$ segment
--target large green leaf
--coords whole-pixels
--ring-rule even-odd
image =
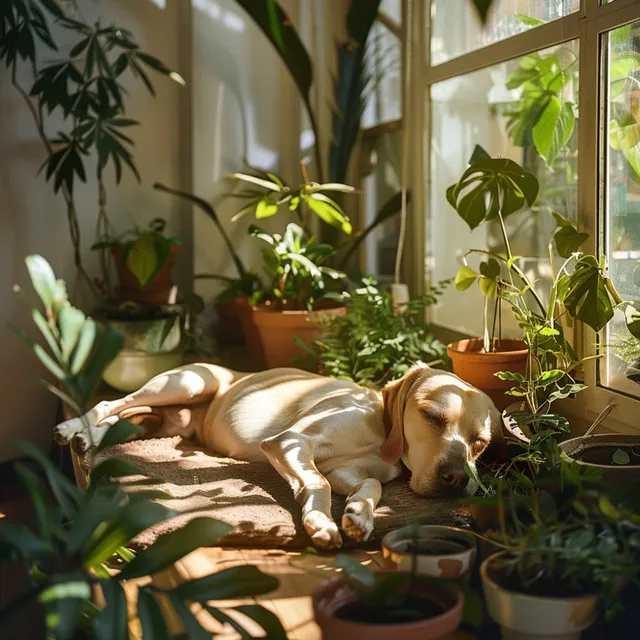
[[[77,344],[86,319],[84,314],[79,310],[69,305],[61,307],[58,316],[58,322],[63,349],[62,356],[65,363],[68,363],[71,356]]]
[[[185,631],[186,637],[189,640],[211,640],[211,634],[204,630],[199,623],[194,615],[180,597],[179,598],[172,594],[168,596],[173,608],[179,616]]]
[[[337,203],[323,193],[313,193],[308,196],[304,196],[303,198],[308,207],[320,218],[325,222],[333,227],[340,228],[345,234],[349,235],[352,230],[352,226],[348,219]]]
[[[210,518],[198,518],[191,521],[179,530],[159,537],[153,545],[140,552],[133,561],[126,566],[121,573],[122,579],[130,579],[154,574],[168,567],[181,558],[187,555],[199,547],[212,546],[218,539],[231,531],[232,527],[226,523]]]
[[[464,291],[470,288],[476,280],[478,278],[478,274],[474,270],[467,266],[462,266],[458,271],[455,277],[455,284],[456,288],[460,291]]]
[[[96,640],[123,640],[128,638],[127,622],[128,623],[126,595],[118,579],[112,579],[108,580],[100,580],[100,584],[105,598],[106,606],[94,619],[93,629]]]
[[[631,51],[623,53],[613,54],[609,67],[610,99],[615,99],[624,91],[632,74],[640,68],[640,54]]]
[[[174,589],[174,593],[182,599],[203,602],[210,600],[221,600],[260,595],[275,590],[280,582],[273,576],[264,573],[254,566],[241,566],[228,569],[184,583]]]
[[[585,323],[595,331],[601,330],[614,315],[612,302],[605,285],[605,279],[600,266],[596,258],[592,256],[583,256],[576,263],[573,273],[569,276],[567,293],[564,299],[564,304],[572,317]]]
[[[471,0],[474,7],[482,24],[486,24],[490,10],[493,4],[494,0]]]
[[[588,239],[589,235],[578,231],[575,224],[554,211],[553,215],[559,227],[554,236],[554,240],[558,254],[564,258],[568,258]]]
[[[637,311],[634,306],[628,305],[625,310],[625,318],[627,327],[632,336],[640,340],[640,312]]]
[[[42,257],[38,255],[31,255],[24,259],[34,288],[47,310],[50,310],[53,306],[54,301],[58,295],[60,286],[57,282],[53,271],[48,262]]]
[[[159,605],[152,594],[142,587],[138,592],[138,607],[137,609],[143,633],[143,640],[171,640],[164,617]]]
[[[465,171],[459,181],[447,189],[447,200],[472,230],[482,223],[497,217],[499,211],[504,218],[517,211],[527,204],[532,206],[537,196],[539,187],[536,177],[508,158],[481,159]]]
[[[127,252],[126,261],[127,266],[136,278],[143,288],[148,285],[156,271],[158,260],[155,243],[153,235],[145,233],[135,240]]]
[[[144,429],[141,427],[132,423],[127,420],[119,420],[115,423],[107,428],[107,432],[96,449],[96,453],[110,446],[121,443],[139,436],[144,433]]]
[[[534,143],[538,152],[545,160],[548,166],[552,166],[557,154],[568,142],[573,132],[575,124],[575,117],[572,103],[562,101],[556,96],[552,96],[540,116],[532,131]]]

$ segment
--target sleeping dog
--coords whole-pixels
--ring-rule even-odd
[[[331,492],[348,497],[340,525],[344,534],[358,541],[366,540],[373,530],[373,513],[381,496],[382,485],[400,475],[403,462],[411,474],[410,489],[424,497],[440,497],[464,493],[468,481],[464,462],[474,463],[492,441],[502,438],[500,416],[489,397],[450,373],[418,365],[379,392],[348,381],[331,379],[293,368],[276,369],[255,373],[240,373],[211,364],[190,364],[156,376],[139,390],[117,400],[100,402],[82,418],[70,419],[54,428],[57,441],[67,443],[74,440],[81,452],[99,443],[109,425],[120,419],[130,419],[148,429],[145,437],[194,436],[200,444],[222,455],[245,461],[262,461],[266,458],[291,487],[302,510],[302,522],[314,545],[320,548],[338,548],[342,543],[341,532],[331,516]]]

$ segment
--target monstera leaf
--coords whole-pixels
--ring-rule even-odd
[[[558,229],[554,235],[554,240],[559,257],[568,258],[588,239],[589,235],[578,231],[575,224],[554,211],[553,216],[558,225]]]
[[[563,302],[569,313],[572,317],[585,323],[595,331],[601,330],[614,315],[613,306],[619,301],[610,293],[603,267],[594,256],[583,256],[576,263],[573,273],[569,275],[566,284],[566,293]]]
[[[449,202],[472,230],[484,222],[496,218],[499,212],[504,218],[521,209],[526,204],[530,206],[534,203],[538,193],[539,185],[534,175],[525,170],[512,160],[505,158],[487,158],[477,147],[472,157],[472,164],[463,174],[459,181],[447,189],[446,195]],[[480,158],[474,163],[474,158]]]

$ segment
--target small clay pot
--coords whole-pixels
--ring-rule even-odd
[[[387,640],[391,638],[402,638],[402,640],[429,640],[446,637],[457,629],[462,619],[463,601],[462,591],[450,584],[444,583],[440,586],[429,584],[417,584],[411,594],[436,604],[444,610],[438,615],[418,621],[378,624],[369,622],[343,619],[335,615],[339,610],[350,605],[357,604],[358,598],[341,579],[334,579],[323,583],[313,594],[313,604],[315,619],[322,631],[322,639],[327,640]]]
[[[310,311],[274,311],[266,305],[261,305],[253,308],[253,322],[257,330],[263,348],[267,367],[272,368],[287,367],[312,368],[301,363],[294,362],[296,358],[310,356],[294,340],[295,335],[305,344],[309,346],[320,337],[322,328],[321,321],[324,317],[342,315],[346,313],[346,306],[329,307]]]
[[[240,296],[234,299],[234,306],[241,325],[244,336],[248,357],[250,361],[251,368],[258,370],[264,369],[266,365],[264,350],[258,330],[254,322],[254,313],[248,296]]]
[[[504,392],[515,386],[513,382],[500,380],[494,374],[501,371],[508,371],[525,375],[528,355],[527,344],[520,340],[501,340],[497,342],[497,350],[493,352],[483,352],[483,339],[476,338],[463,340],[447,345],[447,352],[452,361],[454,373],[467,383],[483,391],[492,399],[497,408],[501,411],[513,402],[513,398]]]
[[[416,571],[421,575],[437,578],[456,579],[468,574],[473,566],[476,556],[476,537],[470,532],[455,527],[440,525],[422,525],[414,527],[404,527],[391,532],[384,537],[381,544],[386,566],[392,569],[407,572],[411,571],[415,555],[416,563]]]

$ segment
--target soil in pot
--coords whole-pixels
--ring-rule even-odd
[[[633,446],[629,445],[627,446],[606,446],[587,448],[573,456],[576,460],[588,463],[604,465],[614,464],[618,466],[629,466],[640,465],[640,445]]]
[[[343,620],[379,625],[413,622],[433,618],[444,613],[445,609],[440,603],[410,595],[399,607],[380,608],[366,607],[360,602],[351,602],[336,610],[334,615]]]
[[[468,339],[447,345],[447,352],[452,361],[454,373],[471,385],[487,393],[499,410],[503,410],[514,401],[512,397],[504,393],[513,386],[514,382],[501,380],[493,375],[500,371],[508,371],[525,375],[528,355],[528,350],[526,345],[523,341],[506,339],[497,341],[495,352],[483,352],[483,339]]]

